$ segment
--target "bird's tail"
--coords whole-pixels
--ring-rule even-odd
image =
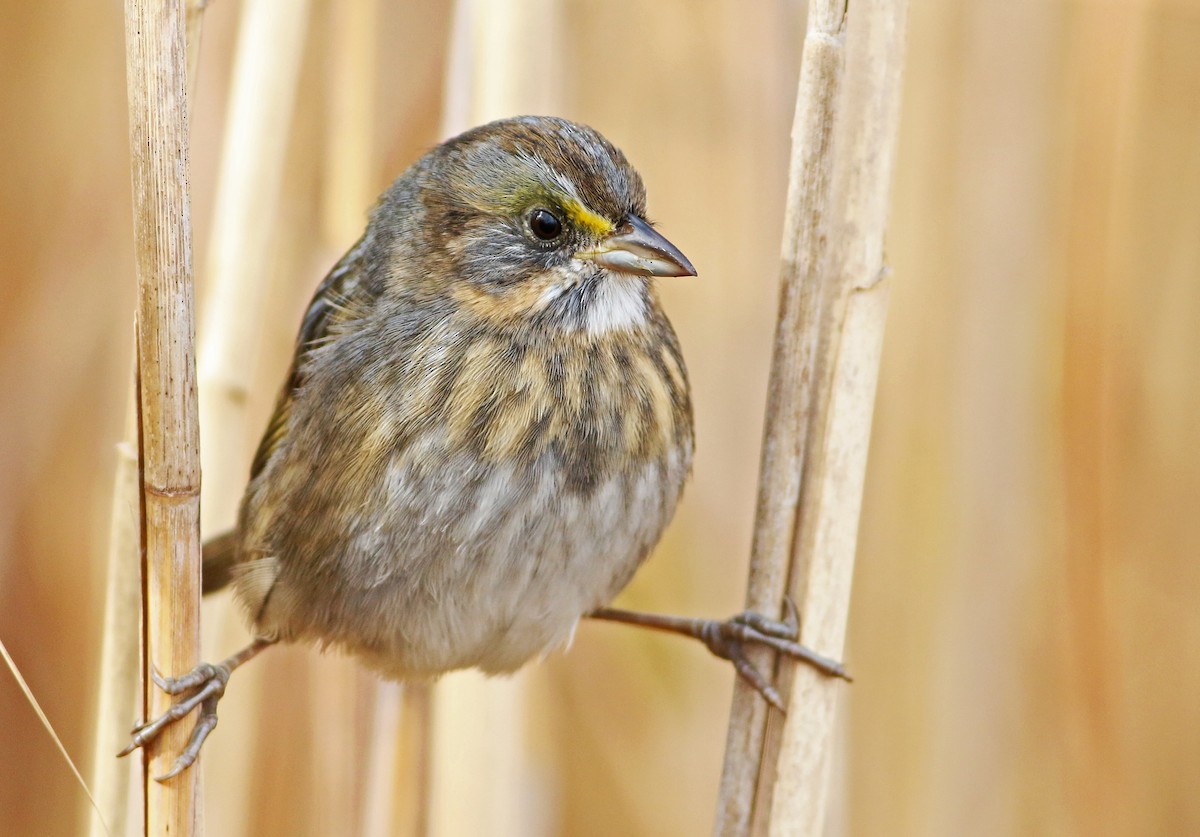
[[[209,540],[203,545],[202,568],[202,593],[206,595],[217,591],[228,585],[232,576],[232,570],[237,562],[240,542],[240,532],[235,529]]]

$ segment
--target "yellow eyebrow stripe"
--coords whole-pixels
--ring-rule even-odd
[[[569,218],[576,227],[581,228],[598,236],[606,235],[615,229],[615,225],[607,219],[593,212],[576,200],[572,199],[564,202],[564,209]]]

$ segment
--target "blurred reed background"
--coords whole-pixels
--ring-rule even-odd
[[[896,273],[868,476],[848,657],[857,682],[848,691],[838,828],[857,835],[1200,834],[1200,111],[1200,1],[927,0],[913,3],[889,252]],[[595,125],[625,150],[647,179],[653,216],[699,267],[700,279],[661,286],[688,358],[699,416],[695,475],[670,535],[621,600],[627,607],[723,617],[740,608],[753,506],[803,3],[719,0],[478,2],[450,3],[312,0],[271,243],[263,262],[261,348],[243,360],[252,379],[244,437],[222,466],[243,473],[288,360],[297,321],[318,279],[357,235],[372,197],[449,127],[511,111],[549,111]],[[0,1],[0,254],[0,633],[78,762],[90,762],[110,496],[127,392],[134,288],[121,3],[50,5]],[[696,646],[611,625],[582,625],[573,648],[522,675],[507,703],[476,683],[435,702],[434,833],[696,835],[710,831],[732,673]],[[412,833],[411,743],[369,674],[308,649],[276,649],[235,677],[205,761],[209,834]],[[9,676],[0,673],[0,834],[79,834],[87,820],[85,799]],[[207,10],[191,145],[196,269],[203,301],[240,2],[215,0]],[[502,718],[513,753],[480,762],[451,749],[480,718]],[[236,612],[207,605],[206,658],[234,650]],[[464,811],[502,815],[484,832]],[[492,90],[496,64],[515,82]],[[503,798],[479,801],[489,784]]]

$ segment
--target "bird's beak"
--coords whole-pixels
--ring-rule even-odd
[[[595,248],[575,253],[576,258],[588,260],[613,271],[644,276],[665,277],[696,276],[696,271],[685,255],[641,218],[631,214],[624,225],[604,237]]]

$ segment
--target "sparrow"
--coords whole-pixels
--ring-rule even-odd
[[[165,726],[200,708],[196,728],[165,780],[189,767],[216,723],[216,706],[233,669],[275,642],[304,642],[340,649],[391,680],[428,680],[458,668],[504,675],[568,642],[582,616],[628,622],[698,637],[779,707],[779,694],[741,653],[745,642],[763,643],[841,677],[843,668],[797,645],[794,608],[780,622],[752,612],[724,622],[634,613],[607,608],[658,542],[675,511],[692,464],[694,443],[691,394],[681,347],[653,285],[657,278],[696,276],[690,260],[647,221],[645,186],[622,152],[595,130],[561,118],[525,116],[493,122],[441,143],[412,165],[381,195],[363,235],[321,282],[300,325],[293,363],[252,465],[236,529],[205,544],[202,589],[207,593],[230,584],[254,628],[255,642],[219,665],[203,664],[182,677],[154,679],[178,700],[166,715],[137,727],[123,755],[154,739]]]

